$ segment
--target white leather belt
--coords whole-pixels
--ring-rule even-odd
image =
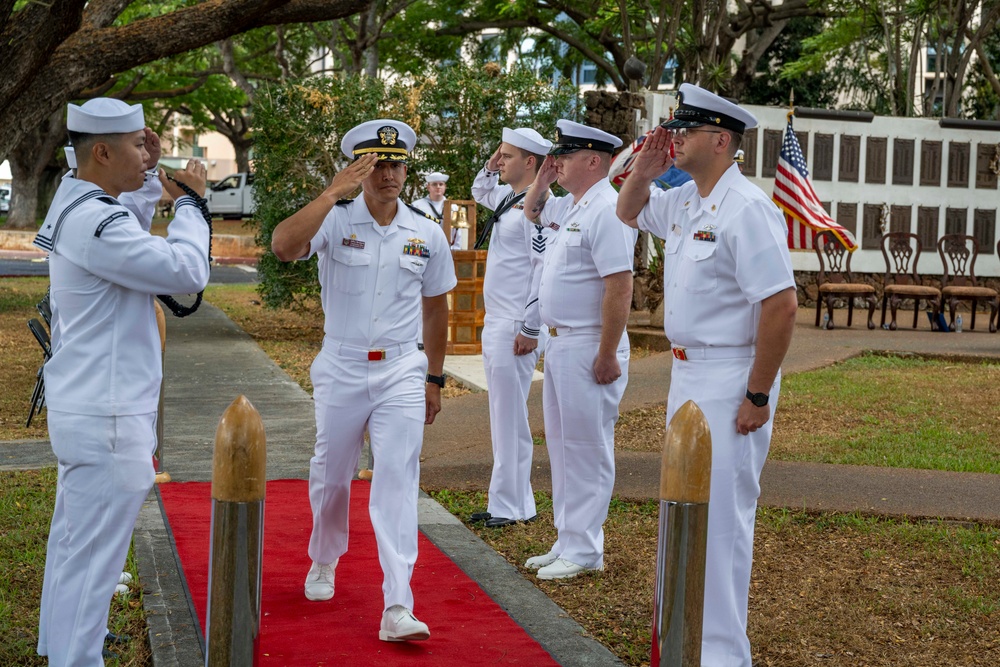
[[[601,326],[579,327],[553,327],[549,326],[548,330],[550,337],[555,337],[567,335],[574,333],[588,333],[601,332]]]
[[[753,357],[755,353],[755,346],[719,347],[706,347],[692,348],[676,345],[672,345],[671,350],[673,355],[676,359],[684,361],[693,360],[713,360],[747,358]]]
[[[338,356],[353,359],[371,361],[378,361],[392,359],[417,350],[417,342],[412,342],[395,344],[374,348],[365,348],[343,343],[330,339],[325,339],[324,346],[328,346],[331,351]]]

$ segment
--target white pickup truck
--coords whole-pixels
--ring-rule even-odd
[[[227,176],[211,187],[207,193],[208,206],[210,213],[214,216],[220,216],[225,219],[238,219],[252,216],[255,209],[253,190],[254,174],[241,172]]]

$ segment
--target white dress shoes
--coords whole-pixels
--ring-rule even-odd
[[[332,564],[321,564],[313,562],[306,579],[305,584],[305,597],[310,600],[315,601],[322,601],[331,599],[334,595],[335,568],[338,562],[336,559]]]
[[[603,564],[596,568],[589,568],[572,562],[562,558],[556,558],[553,562],[539,569],[536,575],[538,579],[546,580],[563,579],[574,577],[581,573],[589,571],[603,571]]]
[[[550,552],[543,555],[528,558],[524,566],[528,569],[537,570],[551,564],[557,560],[557,554]]]
[[[427,640],[430,636],[428,625],[416,619],[411,610],[400,605],[394,605],[383,612],[379,636],[380,640],[390,642]]]

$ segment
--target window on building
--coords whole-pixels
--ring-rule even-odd
[[[997,209],[975,209],[973,221],[974,225],[973,235],[977,241],[979,246],[979,253],[986,255],[992,255],[995,247],[996,231],[996,221]]]
[[[881,246],[881,239],[882,235],[881,224],[882,205],[878,204],[865,204],[863,210],[862,249],[873,249],[878,250]]]
[[[846,203],[838,202],[837,207],[837,213],[836,222],[856,236],[857,230],[857,203]]]
[[[865,183],[884,184],[886,174],[887,140],[885,137],[868,137],[866,141],[866,160]]]
[[[917,216],[917,233],[920,239],[922,245],[921,252],[928,252],[935,251],[938,235],[939,213],[938,207],[931,207],[919,206]]]
[[[860,150],[860,136],[852,135],[841,135],[840,140],[840,161],[838,175],[838,180],[844,182],[858,182],[859,178]]]
[[[938,187],[941,183],[941,174],[942,142],[938,141],[922,140],[921,145],[920,180],[920,186],[929,186]]]
[[[896,138],[893,143],[893,176],[892,183],[895,185],[913,185],[914,152],[914,140],[910,139],[900,139]]]
[[[763,147],[762,177],[767,178],[773,178],[776,174],[776,168],[779,156],[782,140],[783,132],[780,130],[764,130]]]
[[[814,139],[814,161],[811,175],[814,180],[821,180],[828,181],[832,180],[833,159],[834,147],[834,138],[832,134],[828,134],[816,133]]]

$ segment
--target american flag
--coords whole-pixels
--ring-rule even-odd
[[[831,229],[848,251],[853,252],[858,246],[852,233],[835,222],[825,211],[808,178],[808,171],[804,157],[793,128],[791,113],[788,122],[779,156],[772,199],[785,214],[788,230],[788,248],[793,249],[812,249],[816,232]]]

